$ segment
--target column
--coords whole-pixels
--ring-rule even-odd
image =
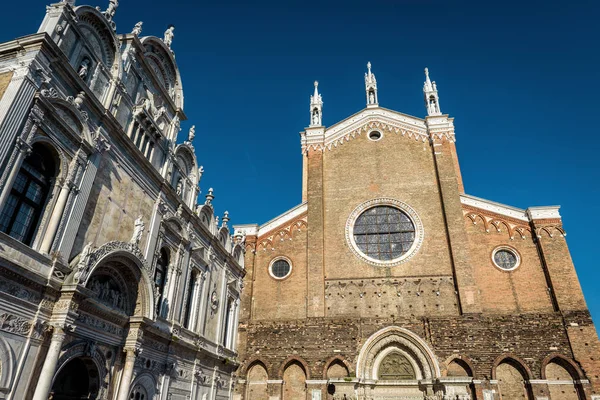
[[[232,349],[233,333],[235,329],[234,326],[234,319],[235,301],[231,301],[231,302],[229,306],[228,315],[226,319],[228,325],[224,328],[227,329],[226,335],[226,339],[224,344],[225,348],[230,349]]]
[[[15,180],[19,172],[21,166],[25,158],[30,154],[32,150],[30,145],[22,140],[23,139],[18,138],[16,144],[18,148],[17,156],[15,161],[12,165],[12,169],[5,183],[3,189],[1,194],[0,192],[0,210],[2,210],[13,186]],[[7,167],[11,167],[9,164]]]
[[[56,371],[57,363],[60,353],[62,345],[66,335],[62,327],[55,327],[42,369],[39,376],[36,388],[33,398],[33,400],[47,400],[50,391],[53,378]]]
[[[175,284],[177,273],[177,268],[172,262],[168,267],[168,275],[167,280],[168,286],[166,289],[166,294],[163,298],[163,309],[166,303],[167,311],[163,314],[163,318],[167,319],[171,318],[173,306],[172,301],[173,303],[173,293],[175,288]]]
[[[198,334],[204,335],[204,328],[207,309],[207,303],[209,294],[209,290],[207,289],[208,273],[207,271],[203,271],[200,275],[202,280],[200,289],[199,298],[200,299],[198,313],[198,319],[195,330]]]
[[[48,254],[58,228],[71,188],[71,182],[69,181],[63,180],[60,192],[49,222],[48,227],[46,231],[40,247],[40,253]]]
[[[128,400],[129,393],[130,389],[131,380],[133,375],[133,371],[136,358],[136,349],[125,349],[126,353],[126,358],[119,386],[119,390],[117,395],[116,400]]]
[[[189,310],[190,314],[189,328],[188,329],[195,332],[196,330],[196,326],[198,310],[198,304],[199,296],[201,281],[201,273],[195,269],[193,273],[194,275],[194,279],[193,296],[192,301],[190,305],[191,309]]]
[[[239,318],[239,308],[240,300],[236,299],[234,303],[235,306],[233,314],[232,335],[231,345],[230,349],[235,352],[237,349],[237,337]]]

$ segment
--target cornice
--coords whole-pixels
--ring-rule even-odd
[[[521,222],[529,222],[529,219],[525,210],[498,203],[473,196],[465,194],[460,194],[460,200],[462,205],[469,206],[496,214],[500,216],[511,218]]]

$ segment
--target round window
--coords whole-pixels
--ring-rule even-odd
[[[382,137],[382,136],[381,132],[377,131],[372,131],[368,134],[368,138],[373,141],[377,141],[381,139]]]
[[[507,247],[499,247],[494,250],[492,254],[492,259],[495,265],[500,269],[509,271],[517,268],[520,263],[520,258],[517,252],[511,248]]]
[[[382,266],[393,266],[405,261],[416,252],[422,242],[423,232],[421,222],[415,211],[404,203],[390,199],[377,199],[362,204],[354,210],[347,223],[346,232],[347,238],[355,254],[370,264]]]
[[[283,279],[290,275],[291,271],[291,263],[289,259],[282,257],[272,260],[269,268],[269,272],[272,277],[276,279]]]

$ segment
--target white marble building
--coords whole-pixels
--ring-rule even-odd
[[[0,45],[0,399],[74,399],[197,400],[230,398],[237,363],[236,330],[244,260],[243,238],[230,236],[227,212],[220,220],[213,212],[213,189],[209,189],[201,205],[196,204],[203,170],[197,163],[193,145],[195,130],[192,126],[185,143],[176,143],[181,121],[185,119],[181,79],[171,46],[175,32],[169,27],[162,38],[143,35],[140,21],[129,34],[118,35],[113,19],[119,2],[111,0],[105,11],[67,1],[50,5],[38,32]]]

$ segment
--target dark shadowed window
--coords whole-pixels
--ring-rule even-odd
[[[53,156],[48,149],[38,144],[33,144],[32,152],[24,161],[19,171],[5,206],[0,215],[0,230],[27,245],[31,245],[46,203],[56,172],[56,166]]]

